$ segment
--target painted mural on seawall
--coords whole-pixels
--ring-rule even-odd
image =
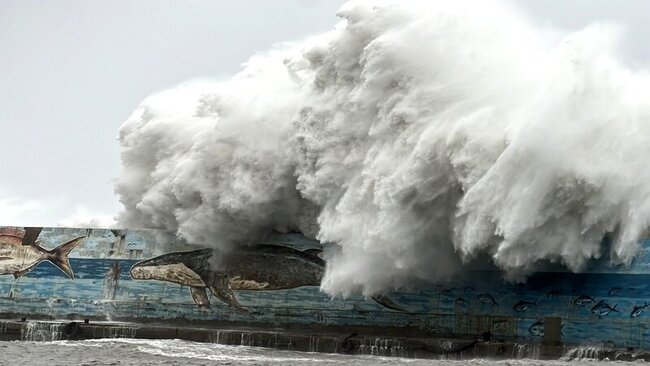
[[[650,243],[644,243],[642,252],[631,266],[618,268],[596,262],[584,273],[572,273],[558,269],[537,273],[524,284],[506,283],[497,270],[476,268],[466,270],[454,279],[435,285],[418,286],[417,290],[382,294],[371,298],[357,297],[333,299],[318,290],[325,268],[321,243],[300,234],[273,234],[264,242],[227,253],[181,245],[167,233],[150,230],[0,227],[0,313],[6,317],[90,318],[112,320],[183,320],[201,322],[214,321],[272,325],[404,327],[428,334],[476,336],[488,331],[496,338],[540,341],[544,333],[544,316],[561,316],[563,340],[568,343],[608,343],[613,346],[650,348],[650,323],[646,311],[650,305]]]

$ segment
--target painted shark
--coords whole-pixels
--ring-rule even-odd
[[[51,250],[48,250],[40,246],[40,242],[36,240],[40,232],[41,228],[21,228],[5,227],[0,229],[0,274],[12,274],[16,279],[30,272],[40,263],[44,261],[48,261],[57,267],[71,279],[74,279],[74,273],[69,261],[68,255],[80,242],[85,237],[81,236],[68,241]]]
[[[201,249],[192,251],[168,253],[151,259],[141,261],[133,265],[130,271],[131,277],[136,280],[155,280],[175,283],[189,287],[192,298],[199,307],[210,307],[206,289],[223,302],[243,312],[247,311],[236,298],[232,290],[243,290],[262,291],[291,289],[304,286],[319,286],[325,270],[325,262],[317,255],[321,251],[314,249],[303,251],[284,246],[262,244],[248,247],[241,247],[236,250],[226,253],[209,249]],[[371,298],[386,308],[399,311],[406,311],[383,294]]]

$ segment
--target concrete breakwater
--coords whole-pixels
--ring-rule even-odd
[[[334,329],[344,337],[354,333],[376,335],[374,329],[390,330],[379,334],[410,338],[477,339],[488,331],[494,340],[540,345],[549,331],[545,318],[561,318],[561,340],[568,344],[586,344],[603,343],[615,348],[650,349],[650,305],[646,301],[650,296],[650,242],[643,244],[645,254],[630,268],[611,268],[596,262],[582,273],[571,273],[548,267],[519,284],[504,282],[500,272],[491,267],[471,266],[458,276],[435,284],[421,284],[412,290],[387,293],[368,298],[358,295],[335,299],[320,291],[317,279],[322,273],[323,263],[317,253],[330,247],[300,234],[271,234],[265,244],[256,245],[259,252],[243,252],[245,259],[229,260],[228,268],[210,272],[208,259],[217,254],[173,241],[163,249],[157,244],[162,231],[52,228],[0,227],[0,242],[16,257],[11,261],[31,266],[15,273],[8,260],[4,261],[0,281],[0,319],[81,319],[186,325],[190,323],[213,328],[306,329],[317,334]],[[46,262],[39,263],[20,255],[22,247],[36,248],[36,242],[48,251],[60,247],[69,249],[69,266],[65,271]],[[255,266],[243,268],[238,264],[251,262]],[[227,271],[228,283],[213,280],[223,278]],[[291,258],[298,260],[296,266],[288,265]]]
[[[367,335],[357,333],[347,334],[293,330],[241,328],[208,328],[174,325],[108,322],[60,321],[0,320],[0,341],[44,341],[77,340],[108,338],[177,339],[218,344],[269,348],[295,351],[352,354],[414,358],[455,359],[487,358],[492,359],[571,359],[650,360],[650,353],[624,349],[609,348],[602,346],[591,346],[573,347],[558,345],[523,343],[502,340],[406,337]]]
[[[45,340],[128,337],[147,338],[174,338],[231,345],[261,346],[287,350],[433,358],[460,358],[479,357],[502,358],[647,358],[634,350],[650,350],[650,288],[650,241],[643,243],[644,252],[630,268],[612,268],[601,262],[594,262],[582,273],[570,273],[554,267],[544,268],[523,283],[505,283],[500,272],[489,266],[471,266],[454,278],[433,284],[421,284],[409,291],[396,291],[367,298],[359,295],[335,299],[320,291],[318,279],[325,267],[319,252],[332,249],[298,233],[270,235],[266,244],[256,244],[257,252],[244,251],[213,268],[210,259],[221,254],[172,241],[162,250],[157,244],[162,231],[58,228],[0,227],[0,242],[13,257],[2,262],[0,281],[0,319],[30,319],[24,322],[4,321],[2,339]],[[68,254],[68,262],[61,260],[58,267],[23,254],[57,249]],[[566,345],[586,345],[598,346],[570,348]],[[9,266],[15,262],[24,267]]]
[[[179,339],[199,342],[269,348],[294,351],[373,355],[382,356],[429,358],[434,356],[471,354],[477,341],[472,340],[434,339],[365,335],[355,333],[345,334],[334,332],[316,332],[293,330],[241,328],[207,328],[188,326],[156,324],[68,321],[70,320],[53,321],[1,320],[0,325],[0,340],[45,341],[95,339],[104,338]]]

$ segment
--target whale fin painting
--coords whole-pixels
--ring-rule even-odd
[[[71,279],[74,279],[74,272],[70,264],[68,256],[73,249],[76,248],[85,236],[80,236],[66,242],[51,250],[41,247],[36,239],[41,228],[26,228],[4,227],[0,229],[0,258],[0,274],[12,274],[15,278],[19,278],[30,272],[40,263],[44,261],[48,261],[57,267]]]
[[[233,307],[242,312],[249,312],[238,301],[233,292],[233,290],[228,278],[225,274],[216,272],[202,272],[202,279],[208,286],[212,294],[230,306]]]
[[[190,292],[193,300],[199,307],[200,308],[208,308],[210,307],[210,303],[208,297],[205,287],[196,287],[192,286],[191,288],[190,286]]]

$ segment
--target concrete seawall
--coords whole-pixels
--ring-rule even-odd
[[[228,327],[209,328],[194,326],[109,322],[60,321],[0,320],[0,340],[9,341],[41,341],[80,340],[108,338],[175,339],[229,345],[260,347],[296,351],[371,355],[413,358],[454,359],[486,358],[493,359],[580,359],[585,358],[617,360],[650,360],[650,353],[595,346],[574,347],[570,346],[536,344],[499,340],[444,338],[430,338],[384,335],[377,335],[382,331],[377,328],[375,334],[351,333],[344,334],[333,329],[316,332],[308,330],[267,329]]]
[[[228,268],[210,269],[208,256],[222,254],[172,241],[162,249],[157,243],[162,231],[53,228],[0,227],[0,242],[16,256],[15,262],[29,264],[29,271],[17,271],[4,260],[0,278],[0,319],[29,319],[24,322],[5,322],[2,337],[9,339],[81,339],[120,336],[146,338],[176,338],[224,344],[258,346],[305,351],[355,353],[410,357],[558,358],[564,356],[601,358],[646,357],[634,350],[650,350],[650,305],[645,300],[650,297],[650,241],[643,244],[647,254],[629,269],[610,268],[594,262],[584,273],[570,273],[551,267],[532,275],[525,284],[504,282],[501,272],[489,266],[468,267],[461,275],[436,284],[420,284],[412,290],[392,292],[369,298],[356,294],[345,298],[331,298],[316,285],[325,262],[313,253],[329,248],[301,234],[273,234],[253,252],[248,249],[243,258],[228,261]],[[39,263],[23,255],[25,248],[52,250],[69,242],[78,243],[68,258],[73,276],[46,262]],[[243,269],[237,264],[247,263],[249,254],[257,257],[255,266]],[[299,258],[298,267],[281,265],[292,258]],[[74,327],[61,334],[61,328],[76,320]],[[212,280],[228,276],[228,286]],[[586,344],[601,345],[578,348],[566,346]],[[207,287],[203,277],[212,285]]]

